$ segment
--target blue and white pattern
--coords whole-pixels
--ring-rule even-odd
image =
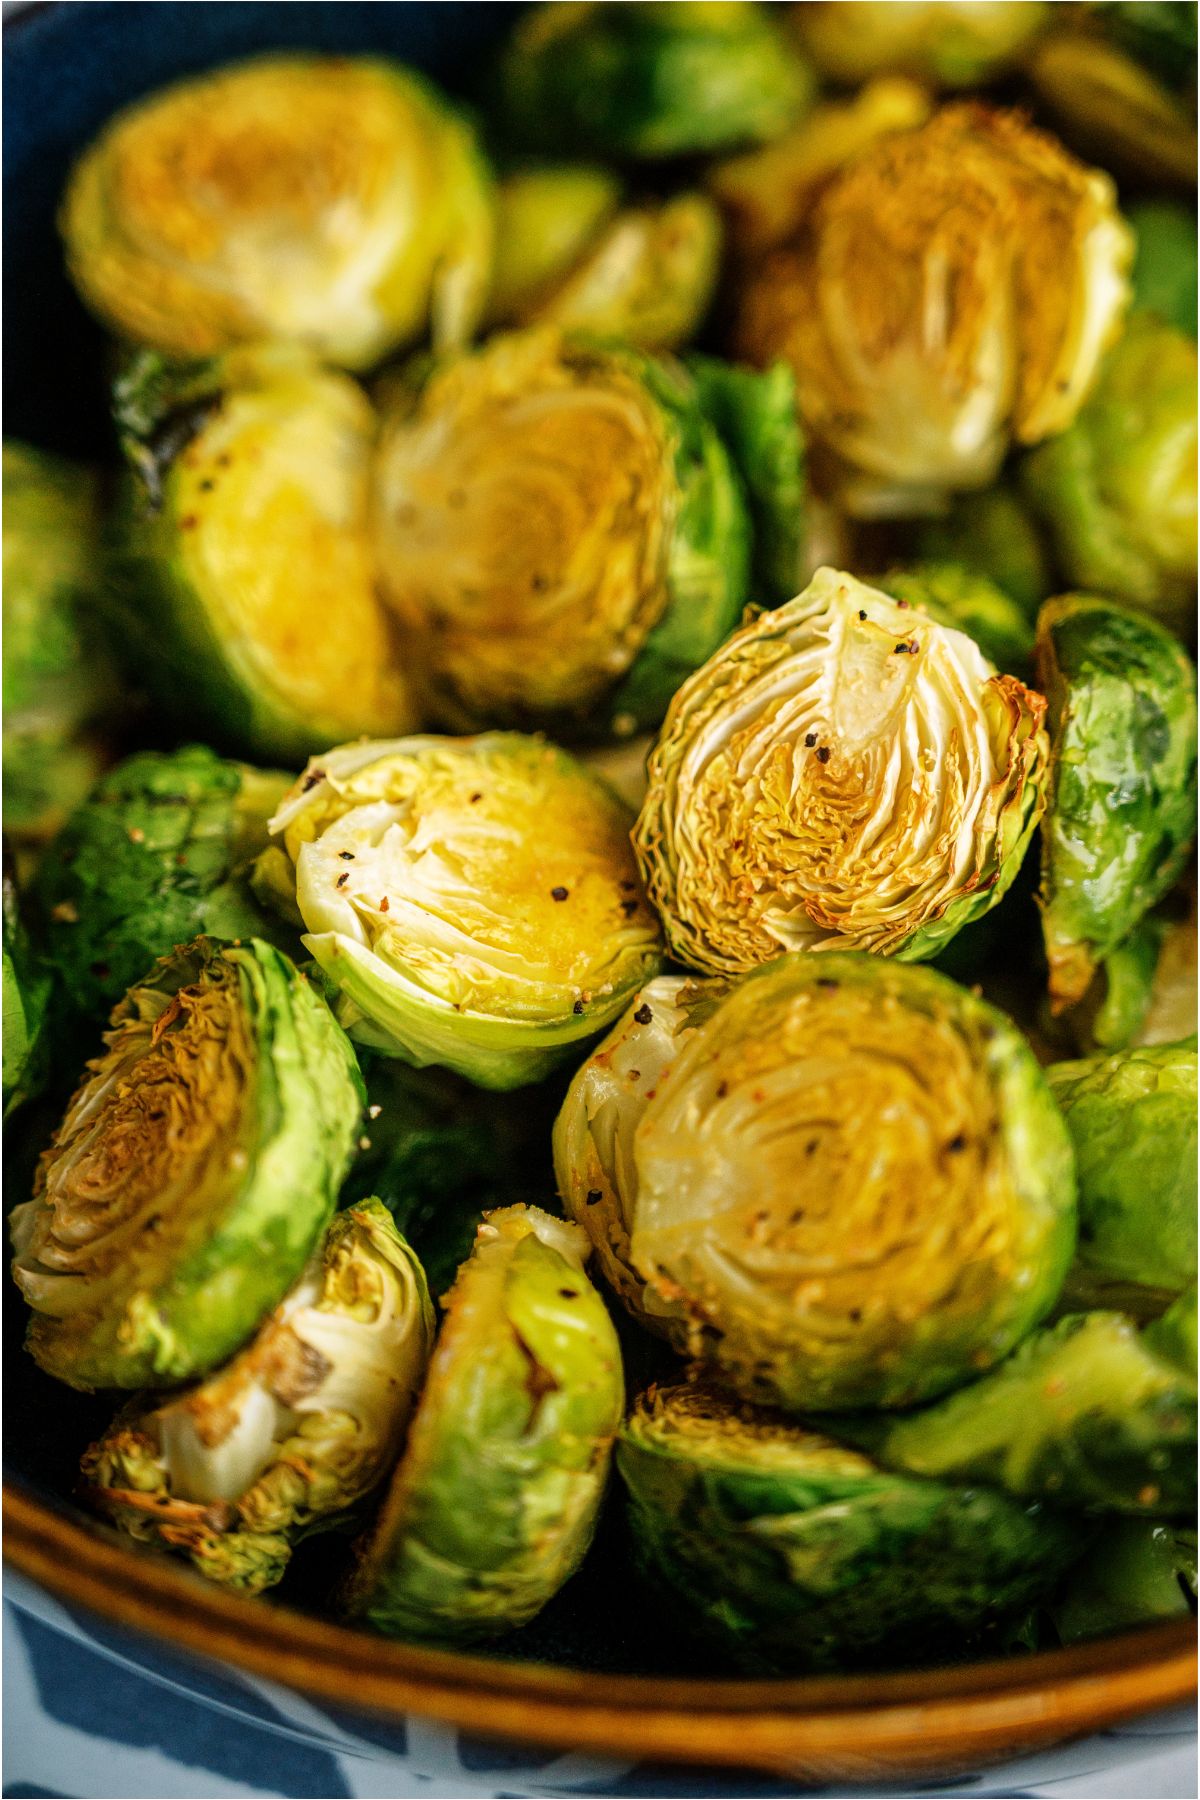
[[[674,1768],[503,1744],[416,1717],[394,1724],[312,1701],[266,1680],[198,1663],[58,1603],[18,1575],[7,1576],[4,1614],[5,1751],[2,1800],[39,1796],[90,1800],[142,1796],[186,1800],[258,1795],[366,1800],[549,1800],[553,1796],[609,1796],[622,1800],[783,1800],[788,1796],[848,1796],[865,1790],[806,1786],[748,1770]],[[1182,1708],[972,1777],[908,1788],[874,1788],[865,1800],[906,1796],[1054,1797],[1063,1800],[1195,1800],[1197,1783],[1194,1711]]]

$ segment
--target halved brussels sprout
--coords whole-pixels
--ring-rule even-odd
[[[676,0],[670,4],[560,3],[533,7],[517,25],[500,64],[499,97],[503,125],[512,140],[535,148],[645,161],[771,141],[808,107],[813,87],[811,74],[777,29],[769,10],[748,0]]]
[[[359,1130],[362,1088],[351,1047],[321,998],[285,957],[259,939],[225,948],[202,937],[161,960],[114,1011],[102,1054],[92,1062],[40,1164],[34,1198],[12,1210],[13,1274],[33,1312],[26,1344],[42,1368],[76,1388],[167,1386],[205,1374],[240,1347],[299,1274],[329,1218]]]
[[[192,720],[214,741],[238,753],[295,759],[357,733],[408,730],[415,721],[392,619],[377,597],[368,528],[369,464],[377,422],[364,393],[350,378],[322,369],[300,349],[278,345],[234,351],[215,361],[173,368],[151,353],[138,358],[118,386],[117,411],[136,476],[128,480],[114,531],[114,593],[126,635],[165,712]]]
[[[675,1593],[704,1632],[749,1669],[771,1672],[869,1662],[906,1662],[945,1649],[1048,1593],[1088,1540],[1078,1523],[977,1486],[959,1487],[887,1473],[857,1452],[777,1415],[737,1405],[700,1386],[651,1389],[637,1405],[618,1442],[617,1465],[628,1491],[635,1542],[644,1568]]]
[[[1078,1264],[1093,1282],[1136,1286],[1173,1297],[1196,1281],[1197,1272],[1197,1055],[1194,1040],[1187,1044],[1146,1048],[1052,1065],[1046,1076],[1067,1122],[1074,1145],[1078,1184],[1079,1226]]]
[[[288,936],[256,901],[249,887],[250,863],[268,844],[267,821],[292,784],[290,777],[223,760],[202,745],[191,745],[169,752],[140,752],[111,769],[71,817],[40,863],[35,890],[49,960],[59,972],[73,1008],[84,1016],[103,1016],[159,956],[201,934],[224,938]]]
[[[1195,185],[1197,153],[1195,108],[1154,70],[1106,36],[1103,30],[1071,28],[1053,32],[1034,48],[1025,68],[1040,101],[1048,108],[1063,136],[1084,155],[1095,156],[1124,176],[1184,188]],[[1183,49],[1175,68],[1182,77],[1196,66],[1195,7],[1185,5],[1173,10],[1192,14],[1191,46]],[[1128,13],[1163,11],[1161,7],[1140,4],[1127,9]]]
[[[1132,1320],[1114,1312],[1069,1315],[1029,1338],[1000,1368],[928,1409],[865,1432],[872,1451],[884,1465],[939,1479],[988,1482],[1016,1496],[1046,1499],[1095,1511],[1188,1516],[1196,1507],[1196,1389],[1194,1368],[1187,1374],[1157,1351],[1149,1332],[1140,1336]]]
[[[1148,910],[1170,890],[1180,872],[1194,834],[1197,745],[1195,669],[1176,639],[1153,621],[1101,599],[1069,594],[1049,602],[1038,617],[1038,682],[1047,696],[1053,749],[1049,805],[1042,832],[1042,915],[1052,1003],[1058,1011],[1084,998],[1098,962],[1114,950]]]
[[[1039,606],[1055,591],[1046,549],[1031,511],[1011,485],[1001,482],[981,493],[960,495],[941,518],[921,522],[915,533],[915,552],[922,561],[956,564],[995,583],[1017,603],[1028,618],[1033,619]]]
[[[1197,329],[1197,222],[1195,209],[1167,199],[1136,201],[1129,209],[1128,220],[1135,233],[1137,247],[1132,279],[1134,310],[1155,314],[1180,331],[1195,338]]]
[[[91,785],[106,761],[96,728],[113,706],[113,672],[97,631],[95,608],[99,587],[99,515],[95,481],[90,472],[10,440],[3,445],[3,797],[5,831],[16,840],[49,838]]]
[[[51,1048],[48,1013],[52,990],[52,975],[32,948],[20,915],[16,890],[6,865],[3,880],[2,1048],[3,1070],[3,1109],[5,1117],[42,1090],[47,1078]]]
[[[690,340],[707,310],[717,281],[721,247],[721,219],[711,200],[699,193],[683,193],[659,203],[620,204],[621,185],[607,171],[566,163],[518,170],[505,179],[498,192],[497,253],[487,317],[491,323],[510,325],[546,324],[617,338],[649,350],[672,349]]]
[[[431,329],[436,342],[465,342],[482,310],[491,258],[492,218],[487,176],[470,130],[427,79],[389,60],[288,54],[263,57],[175,84],[118,113],[79,161],[68,185],[60,218],[70,272],[88,305],[120,336],[180,357],[213,355],[243,341],[272,338],[301,341],[327,361],[358,370]]]
[[[737,475],[685,372],[622,347],[599,345],[540,329],[496,338],[484,349],[438,370],[387,419],[376,472],[377,537],[385,591],[423,668],[429,701],[442,719],[456,727],[490,723],[549,723],[560,731],[633,733],[658,723],[674,688],[736,624],[749,595],[749,525]]]
[[[977,87],[1012,67],[1046,24],[1050,8],[1033,0],[862,0],[809,0],[789,8],[790,20],[804,50],[822,76],[854,85],[876,74],[896,71],[949,88]]]
[[[557,747],[515,733],[465,739],[415,738],[347,746],[312,763],[272,821],[295,866],[296,898],[308,930],[304,944],[339,991],[336,1013],[355,1041],[416,1064],[442,1063],[487,1088],[512,1088],[536,1081],[613,1020],[662,959],[657,922],[643,895],[628,840],[629,813],[605,784]]]
[[[972,1378],[1007,1353],[1055,1302],[1075,1243],[1074,1183],[1069,1135],[1030,1050],[1005,1016],[940,975],[861,955],[783,958],[737,984],[664,980],[644,989],[631,1013],[575,1077],[555,1129],[556,1169],[565,1206],[593,1239],[604,1272],[642,1322],[666,1335],[747,1398],[798,1410],[907,1405]]]
[[[764,255],[743,282],[735,334],[739,355],[761,367],[783,358],[796,370],[801,418],[829,459],[828,475],[847,509],[858,516],[915,516],[939,510],[947,493],[990,486],[1011,443],[1034,444],[1070,426],[1093,384],[1100,360],[1125,311],[1133,238],[1116,210],[1114,185],[1105,174],[1084,167],[1020,115],[962,102],[943,107],[924,127],[881,137],[828,182],[791,240]]]
[[[1026,457],[1021,466],[1022,489],[1048,531],[1059,565],[1069,582],[1135,606],[1190,634],[1194,628],[1197,567],[1197,349],[1194,340],[1154,318],[1142,315],[1132,318],[1123,337],[1105,361],[1099,383],[1071,429]]]
[[[377,1523],[363,1544],[344,1598],[347,1609],[389,1635],[471,1642],[497,1636],[530,1620],[578,1566],[591,1538],[624,1401],[620,1348],[604,1306],[583,1271],[587,1241],[574,1227],[533,1207],[515,1206],[489,1215],[446,1303],[446,1315],[404,1451]]]
[[[433,1347],[434,1316],[421,1266],[379,1200],[369,1199],[335,1216],[300,1278],[236,1359],[199,1385],[148,1408],[134,1401],[83,1457],[84,1498],[137,1539],[184,1555],[210,1580],[253,1594],[280,1580],[298,1538],[333,1525],[381,1481],[395,1459]]]
[[[893,570],[881,579],[880,586],[898,601],[904,601],[937,622],[967,635],[978,645],[987,661],[1005,673],[1024,677],[1032,668],[1035,632],[1028,612],[1007,592],[985,576],[952,562],[919,562],[905,570]]]
[[[743,626],[677,691],[651,759],[648,794],[633,837],[649,894],[662,916],[671,950],[680,961],[709,973],[737,974],[787,950],[852,948],[915,959],[935,955],[958,930],[997,903],[1015,876],[1042,808],[1047,756],[1043,699],[1010,676],[997,676],[971,640],[845,574],[822,568],[798,599]]]
[[[1192,1615],[1195,1611],[1197,1572],[1197,1531],[1141,1518],[1109,1521],[1052,1606],[1054,1625],[1062,1642],[1068,1644],[1104,1636],[1150,1622]]]

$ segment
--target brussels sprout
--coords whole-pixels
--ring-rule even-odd
[[[97,635],[94,611],[98,579],[99,521],[94,479],[88,472],[11,440],[3,445],[3,799],[5,830],[14,839],[48,839],[91,785],[106,759],[94,729],[112,705],[112,670]]]
[[[16,890],[6,866],[3,878],[3,976],[2,999],[3,1110],[5,1118],[27,1100],[35,1097],[45,1087],[50,1051],[48,1012],[52,988],[51,974],[31,946],[20,915]]]
[[[1177,1295],[1197,1278],[1197,1053],[1193,1044],[1141,1049],[1053,1065],[1046,1074],[1073,1138],[1077,1171],[1079,1215],[1078,1262],[1090,1277]]]
[[[1127,302],[1132,236],[1116,210],[1114,185],[1106,175],[1083,166],[1020,115],[963,102],[941,108],[924,127],[880,137],[826,183],[793,237],[756,260],[743,283],[735,326],[736,352],[757,367],[785,359],[796,371],[801,416],[829,463],[827,476],[847,510],[859,517],[911,517],[941,510],[947,493],[989,487],[1010,444],[1035,444],[1069,427],[1093,385],[1102,354],[1119,326]]]
[[[1140,1032],[1149,1015],[1158,964],[1166,933],[1166,921],[1155,913],[1140,919],[1130,932],[1100,963],[1082,1000],[1067,1010],[1063,1019],[1081,1055],[1124,1050],[1141,1041]],[[1171,1041],[1187,1033],[1186,1026],[1161,1041]]]
[[[1006,592],[987,577],[953,563],[918,563],[907,570],[893,570],[882,578],[880,585],[898,601],[904,601],[934,620],[973,639],[989,662],[1007,674],[1027,675],[1031,670],[1035,633],[1027,612]]]
[[[1135,235],[1137,247],[1133,273],[1134,309],[1155,314],[1180,331],[1195,338],[1197,327],[1197,225],[1195,209],[1162,199],[1135,202],[1127,214]]]
[[[1012,67],[1045,25],[1050,8],[1033,0],[909,0],[866,0],[852,5],[845,0],[807,0],[788,9],[803,50],[823,77],[854,85],[876,74],[895,71],[951,88],[977,87]]]
[[[127,641],[165,709],[235,753],[295,760],[357,732],[405,730],[414,720],[392,620],[376,596],[367,511],[374,414],[361,390],[346,376],[323,370],[298,349],[276,346],[235,351],[215,361],[173,369],[152,353],[139,357],[118,387],[118,414],[137,475],[128,480],[114,528],[113,591]]]
[[[1120,1519],[1109,1522],[1069,1580],[1065,1591],[1052,1605],[1053,1620],[1062,1643],[1071,1644],[1159,1620],[1188,1616],[1195,1613],[1197,1557],[1196,1531],[1142,1519]]]
[[[1025,457],[1020,473],[1024,491],[1052,539],[1058,563],[1071,583],[1128,603],[1189,631],[1194,623],[1197,564],[1197,349],[1194,341],[1152,317],[1134,316],[1119,344],[1106,359],[1099,384],[1071,430]]]
[[[1145,1327],[1143,1334],[1144,1341],[1155,1354],[1181,1371],[1191,1380],[1195,1380],[1197,1369],[1198,1307],[1197,1287],[1194,1283],[1189,1290],[1178,1297],[1161,1316]]]
[[[793,1410],[906,1405],[967,1380],[1008,1352],[1056,1300],[1075,1240],[1074,1184],[1069,1136],[1030,1050],[1003,1015],[938,974],[863,956],[799,956],[776,961],[737,985],[664,979],[641,991],[634,1009],[575,1077],[555,1129],[555,1162],[565,1207],[592,1237],[603,1270],[632,1311],[749,1398]]]
[[[813,77],[776,27],[767,9],[746,1],[657,3],[637,4],[544,4],[534,8],[518,23],[500,64],[498,99],[503,126],[514,141],[537,149],[636,160],[651,160],[771,141],[809,106]]]
[[[319,996],[283,955],[259,939],[227,948],[202,937],[161,960],[114,1011],[102,1054],[92,1062],[40,1164],[34,1197],[11,1212],[15,1277],[33,1311],[26,1344],[44,1370],[77,1388],[167,1386],[205,1374],[240,1347],[299,1274],[330,1216],[359,1128],[361,1082],[350,1046]]]
[[[492,221],[488,180],[471,132],[427,79],[384,59],[274,54],[181,82],[118,113],[74,168],[60,216],[69,269],[85,301],[118,335],[178,357],[209,356],[244,341],[274,338],[302,341],[325,360],[358,370],[431,329],[436,342],[461,342],[468,338],[482,310],[491,259]]]
[[[579,164],[520,169],[505,179],[498,192],[497,253],[488,312],[490,323],[514,325],[546,324],[619,338],[649,350],[673,348],[690,340],[708,308],[717,278],[721,246],[721,220],[711,200],[699,193],[682,193],[662,202],[620,207],[620,184],[608,172]]]
[[[633,837],[649,894],[662,916],[671,952],[682,962],[709,973],[737,974],[789,949],[856,948],[916,959],[935,955],[963,925],[989,911],[1012,883],[1042,808],[1047,755],[1043,700],[1012,677],[995,675],[974,642],[850,576],[822,568],[798,599],[745,625],[678,689],[649,765],[649,790]]]
[[[1196,1506],[1196,1390],[1194,1369],[1186,1374],[1156,1350],[1152,1336],[1139,1334],[1131,1320],[1112,1311],[1070,1315],[1028,1338],[998,1370],[931,1407],[866,1432],[873,1453],[886,1466],[938,1479],[984,1481],[1020,1497],[1042,1497],[1100,1512],[1137,1513],[1153,1516],[1189,1515]]]
[[[1185,188],[1196,183],[1197,138],[1194,110],[1153,72],[1097,30],[1069,29],[1052,33],[1033,48],[1025,70],[1064,138],[1083,154],[1096,157],[1126,177]],[[1194,24],[1191,51],[1182,67],[1196,68]],[[1139,5],[1129,11],[1152,11],[1152,5]]]
[[[347,1609],[389,1635],[470,1642],[497,1636],[530,1620],[576,1568],[590,1541],[624,1400],[619,1343],[601,1300],[583,1273],[587,1242],[575,1228],[532,1207],[515,1206],[489,1215],[447,1301],[446,1316],[401,1462],[345,1594]]]
[[[942,518],[922,522],[915,533],[915,552],[922,561],[954,563],[997,584],[1031,618],[1054,590],[1044,543],[1028,508],[1009,484],[1001,483],[981,493],[960,495]]]
[[[249,863],[268,842],[267,821],[290,786],[291,778],[223,760],[204,746],[190,745],[167,753],[138,752],[109,772],[72,816],[41,862],[35,892],[42,918],[48,960],[59,972],[73,1008],[85,1016],[103,1016],[159,956],[202,933],[221,938],[285,936],[258,904],[248,886]]]
[[[547,329],[501,336],[483,350],[434,372],[419,394],[387,419],[376,476],[377,532],[384,588],[423,666],[430,705],[452,727],[490,723],[551,724],[562,734],[609,729],[624,737],[658,723],[677,684],[733,629],[749,596],[749,525],[738,477],[685,372],[627,349],[568,339]]]
[[[337,1014],[355,1041],[417,1065],[442,1064],[489,1088],[512,1088],[536,1081],[619,1015],[628,997],[661,962],[657,923],[640,889],[627,835],[629,814],[608,788],[564,752],[536,738],[491,733],[474,739],[417,738],[346,746],[312,763],[272,821],[295,866],[296,897],[308,930],[304,944],[339,991]]]
[[[628,1490],[634,1539],[645,1569],[677,1594],[704,1632],[751,1670],[773,1671],[907,1660],[938,1653],[1049,1591],[1087,1542],[1077,1523],[995,1492],[886,1473],[864,1456],[799,1424],[722,1399],[702,1386],[654,1388],[639,1401],[618,1442],[617,1466]]]
[[[1042,833],[1042,910],[1052,1003],[1057,1011],[1084,998],[1099,960],[1112,952],[1175,881],[1194,833],[1196,756],[1195,670],[1174,637],[1152,621],[1098,599],[1069,594],[1046,604],[1038,618],[1038,684],[1047,695],[1053,751],[1050,802]]]
[[[369,1199],[335,1216],[299,1280],[234,1360],[202,1383],[149,1408],[134,1401],[83,1457],[84,1498],[134,1538],[184,1555],[209,1579],[245,1592],[256,1593],[280,1580],[298,1537],[331,1526],[379,1483],[395,1460],[424,1375],[435,1329],[423,1270],[379,1200]]]
[[[1197,923],[1194,887],[1188,917],[1168,922],[1163,934],[1151,986],[1148,1005],[1130,1042],[1147,1046],[1174,1042],[1197,1033]]]

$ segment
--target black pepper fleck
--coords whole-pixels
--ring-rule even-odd
[[[643,1025],[651,1023],[653,1018],[652,1010],[648,1004],[643,1004],[634,1014],[634,1019],[638,1024]]]
[[[830,760],[831,754],[831,750],[826,746],[821,746],[816,752],[817,759],[820,763],[825,764]]]
[[[868,616],[865,610],[859,610],[858,617],[860,621],[866,621]]]
[[[355,853],[345,850],[344,850],[338,853],[341,860],[355,860]]]
[[[814,731],[805,735],[805,746],[810,748],[817,744],[817,735]]]
[[[575,999],[572,1010],[575,1015],[581,1015],[584,1011],[584,1004],[582,999]]]
[[[335,886],[339,888],[345,885],[349,878],[349,872],[345,870],[337,879]]]
[[[551,898],[557,902],[562,902],[567,900],[568,896],[568,889],[564,886],[557,886],[551,889]]]
[[[306,774],[303,778],[301,785],[302,792],[308,792],[325,778],[325,772],[321,770],[315,770]]]

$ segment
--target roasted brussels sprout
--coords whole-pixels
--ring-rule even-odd
[[[629,1494],[633,1532],[644,1568],[676,1594],[705,1633],[749,1669],[770,1672],[919,1657],[964,1639],[1050,1591],[1087,1542],[1077,1523],[979,1486],[961,1487],[886,1473],[864,1456],[797,1423],[727,1401],[701,1385],[653,1389],[640,1400],[619,1438],[616,1462]]]
[[[771,141],[807,108],[812,94],[812,76],[778,30],[768,9],[746,0],[677,0],[671,4],[595,4],[539,4],[520,21],[503,55],[499,76],[500,114],[510,138],[535,149],[636,160],[651,160]]]
[[[443,721],[457,728],[490,723],[554,725],[558,732],[633,734],[658,723],[677,684],[733,629],[749,595],[750,528],[738,478],[717,432],[704,416],[695,386],[682,371],[623,348],[573,340],[548,329],[508,335],[442,369],[386,419],[376,474],[377,533],[384,589],[423,668],[425,698]]]
[[[621,184],[607,171],[585,165],[560,164],[518,169],[500,185],[497,200],[497,251],[488,311],[489,322],[506,325],[546,324],[618,338],[650,350],[672,349],[690,340],[707,310],[716,283],[721,247],[721,221],[713,202],[701,193],[682,193],[662,202],[621,206]]]
[[[978,646],[987,660],[1004,673],[1026,676],[1031,671],[1035,634],[1029,614],[1016,600],[987,577],[952,562],[936,563],[915,563],[906,570],[893,570],[881,579],[880,586],[898,601],[903,601],[943,625],[969,636]]]
[[[1117,329],[1127,301],[1132,237],[1117,211],[1111,179],[1080,164],[1019,115],[964,102],[943,107],[924,127],[881,137],[827,183],[790,240],[767,253],[745,274],[734,338],[740,356],[760,367],[783,357],[796,371],[801,416],[829,462],[826,475],[847,510],[860,516],[915,516],[940,510],[948,493],[990,486],[1010,444],[1035,444],[1069,427],[1093,385],[1101,356]]]
[[[1173,636],[1152,621],[1102,600],[1071,594],[1048,603],[1038,618],[1038,682],[1048,700],[1053,751],[1049,805],[1042,832],[1042,917],[1052,1002],[1058,1011],[1084,998],[1099,960],[1115,950],[1141,918],[1171,888],[1181,870],[1195,827],[1196,700],[1194,667]]]
[[[1063,1644],[1087,1640],[1155,1621],[1188,1616],[1195,1613],[1197,1562],[1197,1531],[1162,1522],[1138,1519],[1119,1519],[1108,1522],[1052,1607],[1054,1625]]]
[[[427,79],[385,59],[276,54],[181,82],[117,114],[75,167],[60,218],[70,271],[86,302],[120,336],[178,357],[209,356],[244,341],[277,338],[301,341],[327,361],[359,370],[430,329],[436,342],[464,342],[482,310],[491,259],[492,225],[489,183],[471,132]]]
[[[172,367],[150,353],[137,359],[118,387],[118,417],[136,474],[129,479],[114,530],[113,587],[124,630],[162,706],[232,752],[294,760],[357,733],[410,729],[414,718],[393,623],[377,597],[368,528],[369,463],[376,421],[364,394],[348,377],[322,369],[294,346],[268,346],[235,351],[206,363]]]
[[[202,745],[190,745],[170,752],[138,752],[110,771],[71,817],[41,861],[35,890],[49,962],[57,969],[73,1008],[81,1015],[102,1017],[159,956],[200,934],[221,938],[288,936],[254,898],[249,886],[250,863],[268,844],[267,821],[288,790],[292,778],[224,760]]]
[[[587,1241],[574,1227],[533,1207],[516,1206],[492,1213],[479,1229],[474,1252],[459,1273],[400,1465],[344,1597],[349,1610],[390,1635],[472,1642],[499,1635],[531,1619],[574,1570],[588,1546],[605,1482],[611,1445],[624,1409],[619,1343],[601,1300],[583,1272]]]
[[[1025,70],[1064,138],[1084,154],[1095,157],[1127,178],[1183,188],[1195,185],[1197,150],[1194,86],[1190,97],[1179,90],[1196,69],[1196,7],[1134,2],[1131,6],[1091,6],[1082,22],[1075,7],[1062,7],[1069,28],[1053,31],[1032,49]],[[1172,13],[1183,30],[1138,29],[1137,17]]]
[[[297,1538],[335,1523],[381,1481],[394,1461],[425,1371],[434,1333],[433,1311],[420,1265],[379,1201],[368,1199],[334,1217],[305,1271],[245,1349],[202,1384],[147,1408],[133,1402],[82,1459],[85,1498],[133,1537],[187,1556],[207,1578],[244,1592],[256,1593],[280,1580]]]
[[[1130,207],[1128,217],[1135,234],[1137,248],[1133,272],[1133,309],[1154,314],[1195,339],[1197,327],[1197,223],[1195,209],[1172,201],[1159,199],[1137,202]]]
[[[649,788],[634,840],[650,896],[662,916],[671,950],[681,962],[709,973],[737,974],[789,949],[855,948],[915,959],[935,955],[963,925],[987,912],[1010,886],[1042,809],[1047,749],[1041,698],[1012,677],[996,675],[972,641],[848,575],[822,568],[798,599],[745,625],[677,691],[649,765]]]
[[[1194,625],[1197,568],[1197,349],[1193,339],[1144,314],[1133,318],[1121,340],[1106,359],[1098,385],[1071,429],[1024,458],[1021,475],[1024,491],[1048,531],[1059,565],[1071,584],[1124,601],[1190,632]]]
[[[1053,1065],[1046,1074],[1073,1138],[1078,1182],[1080,1269],[1094,1281],[1159,1291],[1164,1296],[1176,1296],[1197,1278],[1197,1054],[1195,1042],[1141,1049]]]
[[[928,1408],[866,1432],[873,1452],[884,1465],[939,1479],[988,1482],[1014,1494],[1102,1512],[1189,1516],[1196,1506],[1196,1388],[1194,1367],[1187,1373],[1156,1350],[1151,1329],[1141,1336],[1130,1319],[1114,1312],[1073,1313],[1027,1339],[999,1369]]]
[[[40,1163],[34,1197],[11,1212],[15,1278],[33,1311],[26,1344],[44,1370],[77,1388],[169,1386],[207,1373],[242,1345],[299,1274],[328,1221],[359,1130],[361,1082],[349,1043],[317,993],[283,955],[259,939],[226,948],[201,938],[162,959],[114,1010],[111,1027]]]
[[[3,1110],[6,1117],[45,1086],[51,1052],[49,1011],[52,991],[52,976],[31,945],[20,915],[15,887],[6,866],[3,879],[3,950],[2,1005]]]
[[[1054,1304],[1075,1244],[1074,1182],[1068,1133],[1030,1050],[1005,1016],[940,975],[866,956],[798,956],[778,960],[735,986],[670,978],[652,983],[572,1083],[555,1129],[555,1161],[563,1204],[594,1240],[602,1269],[637,1316],[706,1364],[744,1397],[794,1410],[907,1405],[969,1379],[1004,1355]]]
[[[93,782],[106,760],[96,728],[112,708],[113,673],[97,630],[96,599],[99,586],[99,519],[94,479],[88,472],[11,440],[3,445],[3,801],[5,830],[14,841],[48,839]]]
[[[807,0],[788,9],[804,51],[822,76],[853,85],[882,72],[899,72],[949,88],[976,87],[1014,66],[1046,23],[1050,8],[1033,0],[868,0],[861,4],[843,0]]]
[[[1055,590],[1046,548],[1030,509],[1010,484],[1001,482],[981,493],[960,495],[941,518],[921,522],[914,533],[915,553],[921,561],[955,564],[994,583],[1015,602],[1031,620],[1042,602]]]
[[[537,1080],[620,1014],[628,996],[660,966],[658,924],[641,892],[627,834],[629,814],[603,782],[543,739],[492,733],[472,740],[424,737],[346,746],[312,763],[272,821],[295,866],[296,897],[308,931],[304,944],[339,991],[337,1014],[356,1041],[418,1065],[442,1063],[487,1088],[511,1088]]]

